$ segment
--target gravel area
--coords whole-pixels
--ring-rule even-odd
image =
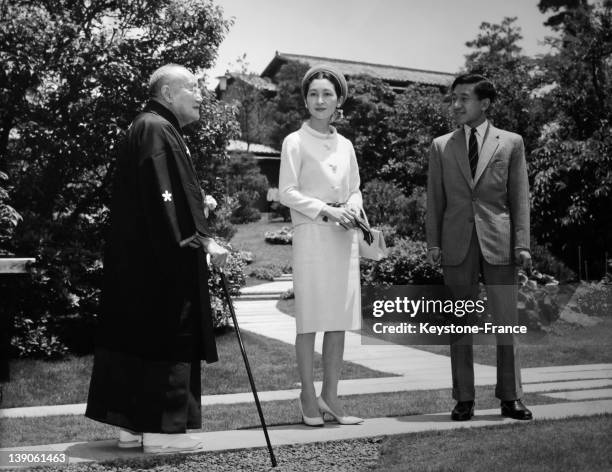
[[[276,468],[272,468],[267,448],[247,449],[234,451],[212,452],[202,454],[165,456],[151,456],[144,459],[125,460],[103,463],[76,464],[60,469],[67,472],[128,472],[145,471],[168,472],[188,472],[197,471],[224,472],[247,471],[258,472],[263,471],[286,472],[350,472],[371,471],[376,467],[379,457],[379,451],[383,441],[383,437],[315,443],[297,445],[277,446],[274,451],[278,464]],[[38,468],[37,471],[46,470]]]

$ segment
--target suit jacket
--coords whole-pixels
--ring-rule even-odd
[[[474,227],[476,232],[481,251],[487,262],[494,265],[506,265],[514,263],[514,249],[521,248],[529,250],[530,244],[529,188],[523,141],[520,135],[499,129],[489,124],[479,155],[477,170],[473,179],[470,171],[465,133],[462,127],[449,134],[434,139],[430,151],[428,175],[426,229],[428,247],[440,247],[442,254],[442,265],[459,265],[465,259]]]

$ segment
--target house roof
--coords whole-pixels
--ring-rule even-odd
[[[251,154],[256,158],[262,159],[267,158],[280,159],[280,151],[266,145],[254,143],[247,144],[247,142],[240,140],[229,140],[226,150],[231,153],[231,152],[238,153],[247,152]]]
[[[378,64],[340,59],[295,54],[276,52],[274,57],[261,74],[261,77],[274,77],[282,65],[290,61],[294,61],[306,63],[310,66],[317,64],[324,63],[337,67],[339,71],[348,76],[363,75],[367,75],[379,78],[393,85],[405,85],[409,83],[415,83],[439,86],[447,86],[451,84],[455,74],[443,72],[423,70],[404,67]]]
[[[275,84],[270,81],[270,79],[262,77],[252,74],[247,74],[235,72],[230,72],[228,73],[232,78],[241,80],[246,83],[256,88],[271,91],[276,91],[277,88]]]

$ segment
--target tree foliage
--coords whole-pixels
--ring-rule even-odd
[[[538,67],[538,61],[523,54],[522,49],[517,43],[522,39],[521,28],[515,24],[517,17],[506,18],[499,24],[484,22],[480,25],[480,30],[475,40],[465,43],[474,50],[466,56],[465,70],[474,73],[479,73],[490,79],[495,85],[498,97],[487,115],[496,126],[513,131],[523,136],[527,150],[534,149],[540,130],[540,118],[538,108],[538,102],[533,99],[533,90],[539,88],[543,79],[542,74]]]
[[[266,142],[271,130],[272,122],[268,116],[270,111],[269,102],[269,92],[258,86],[258,82],[264,81],[258,75],[248,70],[249,65],[246,59],[246,53],[237,59],[238,72],[232,72],[233,85],[227,89],[223,96],[223,101],[228,103],[235,107],[237,119],[240,125],[240,138],[248,144]]]
[[[612,189],[612,2],[589,4],[585,1],[542,1],[539,5],[542,11],[552,10],[556,12],[548,21],[558,33],[558,37],[548,39],[554,51],[543,58],[541,66],[547,85],[547,92],[541,95],[542,109],[546,111],[545,120],[537,147],[531,155],[530,166],[533,181],[532,192],[533,221],[535,232],[543,242],[550,243],[554,252],[561,255],[573,268],[577,268],[579,247],[583,258],[587,261],[591,277],[605,274],[604,254],[612,252],[612,215],[609,210]],[[579,269],[585,273],[585,265]]]
[[[301,91],[301,81],[309,66],[303,63],[291,61],[281,67],[277,75],[277,93],[270,105],[269,115],[272,122],[269,135],[266,143],[277,149],[281,149],[282,143],[285,137],[292,132],[296,131],[301,125],[302,121],[308,116],[302,96]]]
[[[15,304],[32,318],[49,313],[55,316],[94,316],[96,312],[104,231],[108,211],[109,185],[117,144],[126,128],[147,100],[147,80],[152,71],[164,63],[175,62],[194,70],[210,67],[229,24],[211,0],[61,0],[50,2],[39,0],[0,2],[0,97],[0,168],[11,177],[10,202],[24,217],[10,242],[4,241],[12,252],[38,258],[32,279],[22,283],[24,291],[16,291],[11,295],[22,298]],[[212,96],[205,95],[201,126],[190,129],[188,140],[200,171],[214,169],[216,161],[224,157],[226,141],[235,128],[233,116],[217,104]],[[219,191],[224,187],[206,172],[204,183]]]

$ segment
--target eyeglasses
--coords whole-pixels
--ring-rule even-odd
[[[187,85],[183,87],[183,88],[193,94],[198,94],[202,95],[202,90],[200,86],[201,85],[195,85],[191,87]]]

